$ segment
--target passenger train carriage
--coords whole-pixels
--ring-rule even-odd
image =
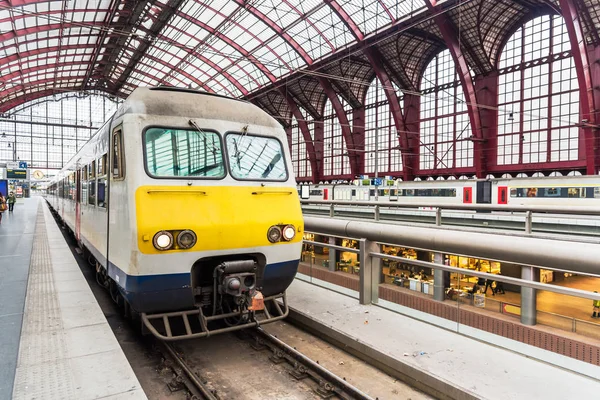
[[[238,329],[280,319],[287,315],[287,304],[282,309],[274,299],[285,299],[284,293],[296,274],[301,247],[303,223],[285,132],[277,121],[251,103],[184,89],[159,87],[136,89],[115,114],[66,165],[48,187],[47,201],[96,261],[98,281],[110,290],[113,298],[141,317],[146,327],[156,335],[168,340],[202,336],[214,333],[209,322],[220,319],[230,328],[217,327],[217,331]],[[174,319],[182,318],[187,333],[176,338],[170,326]],[[267,312],[259,313],[266,304]]]
[[[496,205],[500,208],[504,205],[572,206],[592,206],[600,204],[600,176],[568,176],[564,177],[550,177],[506,179],[425,181],[406,182],[402,181],[388,181],[378,187],[358,181],[359,185],[347,184],[301,185],[298,189],[301,198],[313,200],[364,201],[393,202],[418,205],[424,203],[447,204],[489,204]]]

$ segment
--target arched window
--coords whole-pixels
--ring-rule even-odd
[[[343,139],[341,126],[337,117],[329,100],[325,104],[323,116],[324,146],[323,169],[323,176],[350,174],[350,168],[349,159],[344,139]]]
[[[449,50],[444,50],[435,56],[426,68],[421,81],[420,130],[420,170],[430,170],[463,167],[471,167],[473,163],[473,144],[470,138],[472,133],[467,110],[462,89],[452,57]]]
[[[312,177],[312,170],[306,148],[306,143],[297,121],[295,117],[292,117],[292,123],[291,127],[292,131],[292,141],[291,146],[292,150],[292,154],[291,154],[294,171],[297,178]],[[313,134],[311,129],[311,136]]]
[[[565,24],[561,16],[541,16],[522,25],[509,39],[501,54],[499,63],[498,164],[539,163],[557,161],[578,160],[579,140],[579,130],[575,125],[579,119],[579,98],[577,77]]]
[[[365,107],[365,172],[368,174],[373,174],[377,168],[379,176],[396,174],[402,170],[402,162],[400,150],[398,148],[399,143],[393,117],[390,112],[389,105],[384,89],[379,81],[376,78],[371,84],[366,94]],[[394,88],[397,94],[402,94],[395,86]],[[401,98],[398,98],[400,105],[402,104]],[[377,156],[377,164],[375,161]]]
[[[45,97],[22,104],[8,111],[10,118],[0,122],[0,162],[21,160],[28,162],[29,167],[39,169],[46,173],[48,169],[61,169],[116,110],[122,100],[109,98],[101,93],[79,93],[68,92]]]

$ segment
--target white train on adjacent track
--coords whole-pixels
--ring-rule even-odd
[[[298,190],[302,200],[333,201],[371,202],[413,204],[417,207],[421,204],[453,205],[458,204],[484,204],[502,206],[600,206],[600,176],[569,176],[565,177],[554,177],[498,179],[427,181],[386,181],[383,186],[344,184],[299,185]]]

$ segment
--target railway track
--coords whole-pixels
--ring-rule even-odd
[[[310,386],[316,397],[326,399],[348,399],[373,400],[371,397],[311,359],[259,327],[254,329],[248,329],[231,336],[240,339],[257,352],[270,352],[268,359],[271,363],[278,364],[288,363],[287,371],[291,379],[301,381]],[[169,343],[161,342],[164,352],[173,362],[172,368],[176,375],[174,379],[169,385],[174,390],[179,390],[185,387],[191,395],[191,399],[205,399],[214,400],[226,398],[210,387],[205,380],[198,373],[197,368],[189,363],[185,355]]]

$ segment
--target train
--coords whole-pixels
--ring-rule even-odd
[[[420,181],[383,180],[381,185],[375,186],[371,180],[359,180],[349,183],[309,185],[297,186],[299,197],[304,200],[317,201],[341,201],[415,204],[416,208],[421,204],[434,203],[439,205],[472,204],[485,204],[496,205],[500,209],[504,206],[596,206],[600,205],[600,176],[590,175],[586,176],[568,176],[524,178],[508,178]]]
[[[189,339],[269,323],[284,318],[288,312],[284,294],[298,270],[303,232],[303,220],[286,135],[280,123],[252,103],[200,91],[160,86],[136,88],[117,110],[51,181],[46,189],[46,199],[51,209],[70,231],[96,267],[96,279],[130,315],[139,317],[144,329],[165,340]]]

